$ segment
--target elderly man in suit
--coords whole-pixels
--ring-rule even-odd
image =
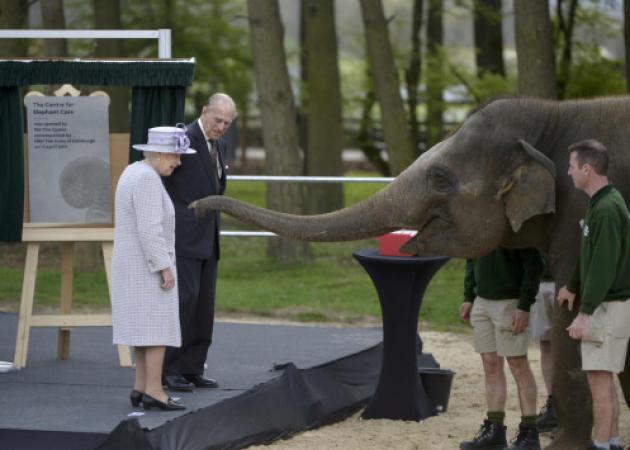
[[[218,388],[217,380],[204,377],[204,364],[212,341],[217,270],[219,255],[219,212],[213,212],[199,221],[187,207],[193,201],[209,195],[222,195],[226,187],[226,168],[224,161],[226,146],[222,138],[236,115],[235,103],[231,97],[223,93],[214,93],[209,99],[197,120],[187,125],[187,134],[192,148],[199,149],[196,154],[183,156],[181,164],[170,177],[164,179],[164,184],[174,204],[176,216],[176,236],[175,247],[178,273],[180,274],[178,282],[182,344],[180,348],[167,348],[164,365],[165,383],[170,390],[190,391],[194,388]]]

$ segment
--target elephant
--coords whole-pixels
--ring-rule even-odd
[[[608,147],[611,163],[607,176],[628,202],[630,198],[630,153],[626,148],[630,141],[630,97],[606,97],[586,100],[556,101],[527,98],[505,98],[494,100],[472,112],[454,132],[424,153],[388,185],[368,199],[347,208],[325,214],[302,216],[266,210],[226,197],[207,197],[190,204],[198,216],[210,210],[221,210],[246,223],[272,231],[285,237],[309,241],[337,241],[362,239],[401,229],[417,229],[417,235],[400,249],[405,252],[441,254],[454,257],[473,258],[484,255],[498,247],[514,248],[537,247],[547,254],[552,274],[558,286],[566,284],[577,259],[580,236],[579,222],[586,209],[588,197],[576,189],[567,173],[570,143],[594,137]],[[584,375],[580,369],[579,346],[567,336],[565,329],[576,313],[557,307],[554,313],[553,342],[555,361],[554,397],[559,401],[560,431],[550,448],[567,449],[585,448],[590,440],[591,420],[591,402]],[[626,363],[626,372],[620,376],[626,401],[630,407],[630,364]]]

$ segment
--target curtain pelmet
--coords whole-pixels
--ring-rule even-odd
[[[156,60],[148,62],[135,61],[131,62],[98,61],[82,60],[0,60],[0,86],[22,86],[32,84],[54,84],[67,83],[81,85],[113,85],[136,86],[171,86],[175,85],[186,86],[192,83],[194,75],[194,59],[188,60]]]

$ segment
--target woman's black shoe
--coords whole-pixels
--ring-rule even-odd
[[[152,408],[157,408],[166,411],[185,410],[185,406],[181,404],[169,397],[166,403],[164,403],[150,396],[145,393],[142,397],[142,405],[145,410],[148,410]]]
[[[130,398],[131,405],[134,407],[138,407],[140,404],[142,399],[143,393],[134,389],[134,390],[131,391]]]

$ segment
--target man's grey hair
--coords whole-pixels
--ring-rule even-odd
[[[235,118],[237,114],[236,109],[236,105],[233,99],[227,94],[219,92],[210,96],[208,100],[207,106],[208,110],[213,110],[216,105],[221,104],[228,105],[232,109],[233,113],[233,118]]]

